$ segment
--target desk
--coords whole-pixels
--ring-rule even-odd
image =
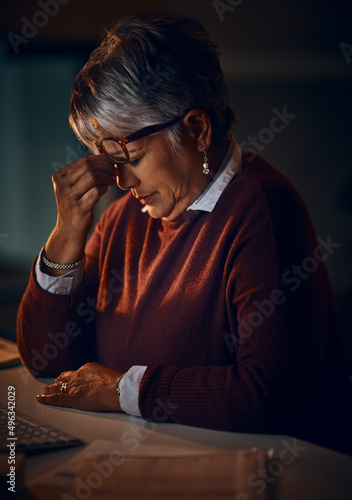
[[[140,418],[116,413],[83,412],[78,410],[45,406],[38,404],[35,397],[50,380],[35,380],[23,366],[0,370],[0,402],[7,403],[7,385],[15,386],[16,392],[16,409],[60,428],[80,438],[88,444],[97,439],[115,440],[121,453],[131,451],[131,440],[121,440],[121,436],[127,432],[136,433],[142,442],[155,447],[160,445],[199,450],[212,450],[247,449],[255,446],[262,450],[274,449],[274,456],[278,458],[285,447],[290,446],[295,450],[295,459],[281,471],[279,475],[268,475],[273,485],[271,498],[283,500],[352,500],[352,458],[300,440],[295,441],[291,436],[232,433],[196,428],[174,424],[154,424],[152,433],[148,428],[149,424]],[[70,458],[83,448],[72,448],[27,457],[25,464],[26,482],[48,471]]]

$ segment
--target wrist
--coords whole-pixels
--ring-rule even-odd
[[[121,373],[116,380],[115,389],[117,393],[119,407],[119,411],[123,411],[120,400],[121,396],[121,386],[123,378],[125,374],[126,373]]]
[[[45,247],[44,247],[41,255],[43,264],[47,267],[51,269],[58,270],[63,270],[66,272],[68,272],[77,268],[85,261],[85,257],[84,257],[78,261],[72,263],[68,263],[62,264],[51,261],[48,259],[45,253]]]
[[[45,245],[44,250],[44,254],[45,258],[42,257],[42,262],[45,268],[45,272],[53,276],[59,276],[64,274],[77,267],[79,263],[83,263],[85,256],[84,252],[86,240],[86,238],[81,238],[77,241],[67,237],[55,228]],[[50,265],[46,260],[50,262],[58,265]]]
[[[123,373],[117,378],[116,383],[116,390],[118,394],[118,395],[120,399],[121,393],[121,385],[123,378],[125,374],[126,373]]]

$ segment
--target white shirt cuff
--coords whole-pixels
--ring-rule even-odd
[[[84,275],[84,267],[83,263],[77,268],[61,276],[51,276],[45,273],[41,268],[42,264],[42,254],[44,247],[43,247],[39,255],[37,260],[35,269],[37,282],[41,288],[51,293],[62,294],[69,294],[78,287],[82,280]]]
[[[138,404],[139,394],[139,388],[140,382],[145,371],[147,367],[143,366],[135,365],[130,368],[125,374],[121,381],[120,388],[120,405],[123,411],[131,415],[137,416],[141,416]]]

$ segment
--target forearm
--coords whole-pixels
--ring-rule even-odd
[[[88,235],[93,225],[94,217],[94,207],[103,194],[107,192],[109,186],[115,185],[116,170],[104,155],[95,156],[82,158],[64,167],[57,172],[52,177],[58,212],[56,224],[45,246],[46,253],[48,260],[58,264],[72,264],[83,259],[85,247]],[[48,273],[54,276],[59,276],[65,273],[65,270],[48,268]]]
[[[64,232],[60,232],[56,227],[51,234],[45,246],[45,254],[48,260],[59,265],[72,264],[82,261],[84,258],[84,252],[87,236],[84,235],[73,238]],[[55,269],[44,264],[46,273],[52,276],[61,276],[68,272],[66,269]]]
[[[80,294],[59,295],[42,290],[36,281],[35,272],[33,266],[28,286],[21,302],[17,318],[17,341],[22,360],[34,376],[54,376],[64,370],[76,369],[80,364],[92,359],[91,342],[93,325],[91,323],[83,325],[76,313]]]
[[[271,407],[265,391],[265,381],[255,380],[251,371],[246,369],[240,370],[235,366],[178,368],[159,365],[150,365],[141,384],[139,399],[139,405],[142,417],[147,420],[151,419],[158,422],[172,422],[180,424],[219,430],[241,432],[261,432],[266,433],[275,432],[284,426]],[[153,378],[157,374],[154,382],[150,384],[149,377]],[[166,387],[170,382],[170,389],[166,392]]]
[[[141,381],[139,396],[139,407],[143,418],[158,421],[167,421],[192,426],[239,432],[286,433],[293,430],[306,415],[309,410],[310,385],[316,376],[314,362],[310,364],[310,374],[306,373],[307,360],[303,359],[291,338],[284,331],[285,325],[269,320],[266,329],[259,332],[257,338],[262,344],[254,348],[254,335],[248,341],[248,347],[236,364],[225,366],[176,367],[159,364],[149,365]]]

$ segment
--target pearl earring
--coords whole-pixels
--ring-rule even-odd
[[[207,155],[206,151],[206,147],[204,145],[204,155],[203,172],[206,176],[207,175],[209,174],[209,167]]]

